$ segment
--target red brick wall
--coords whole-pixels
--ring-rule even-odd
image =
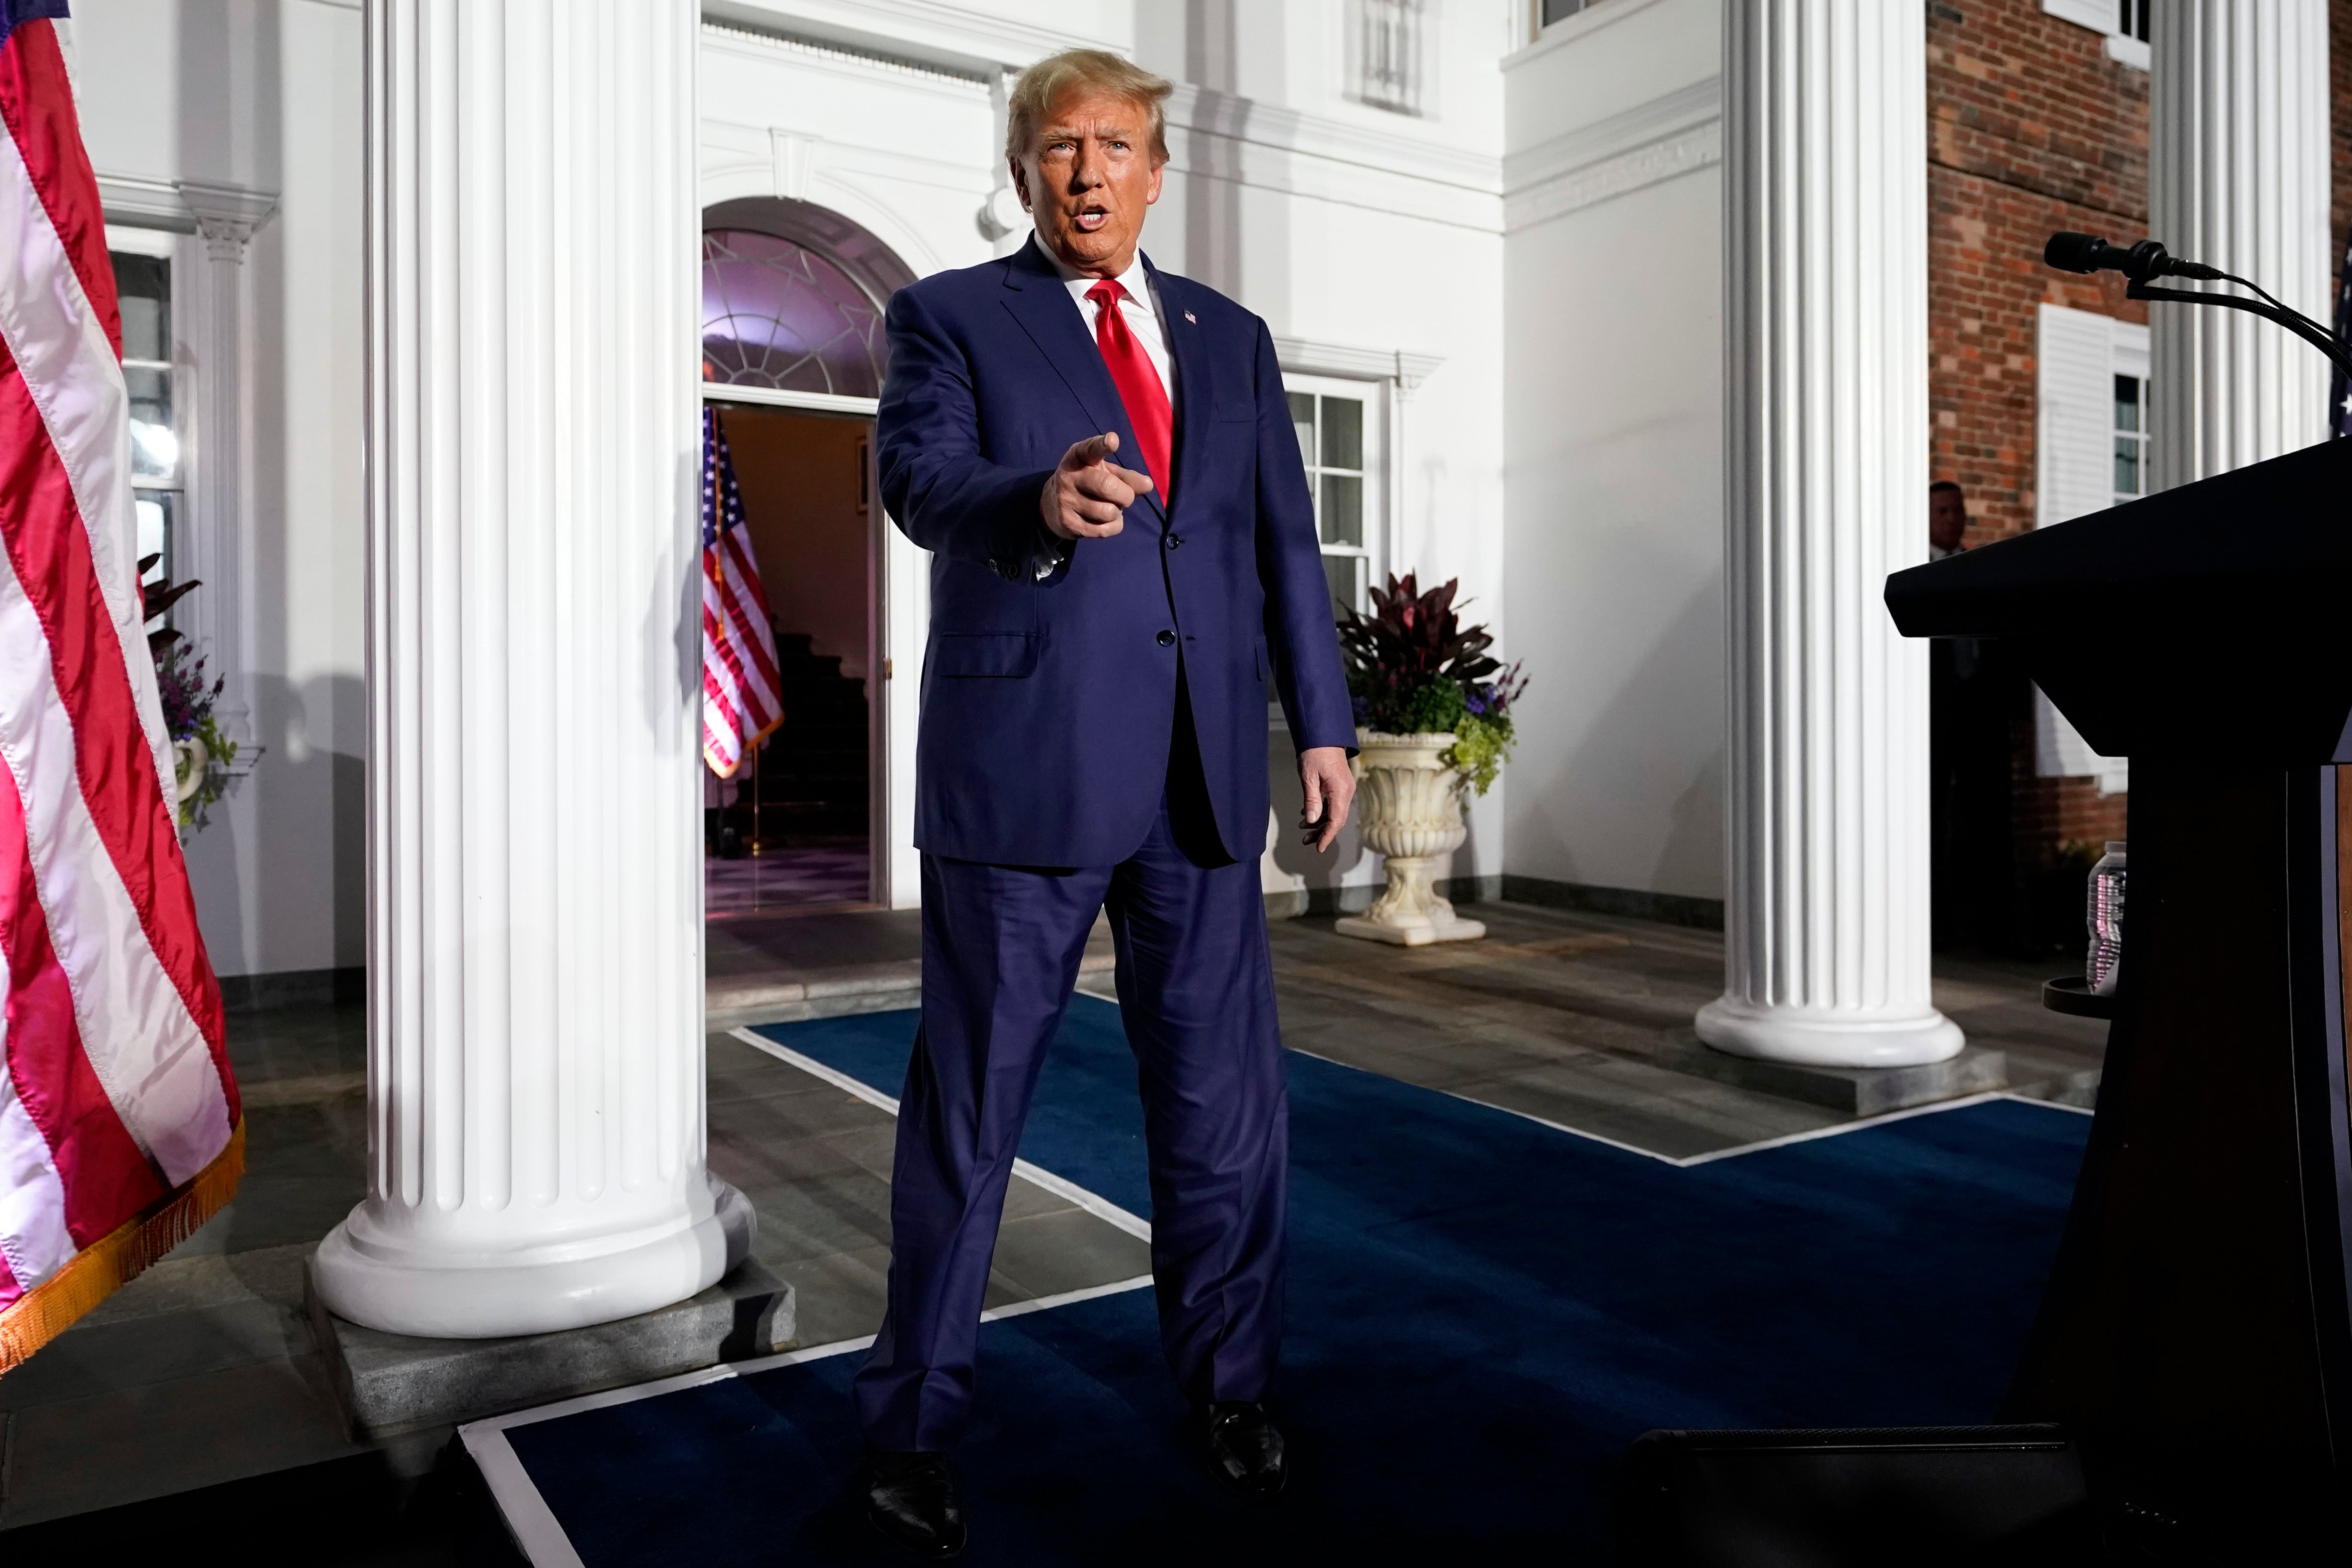
[[[2124,300],[2120,277],[2079,278],[2045,268],[2040,255],[2053,230],[2079,229],[2128,243],[2147,234],[2147,74],[2107,58],[2102,36],[2044,14],[2038,0],[1937,0],[1927,6],[1930,390],[1933,478],[1958,481],[1967,493],[1971,545],[2015,534],[2034,526],[2037,308],[2043,300],[2145,322],[2146,306]],[[2075,901],[2068,847],[2125,837],[2125,797],[2100,797],[2091,781],[2035,777],[2031,724],[2021,721],[2012,733],[2012,827],[2019,942],[2028,943],[2066,934],[2064,914],[2037,914],[2038,904]]]
[[[2345,253],[2348,230],[2352,230],[2352,0],[2330,0],[2330,65],[2332,112],[2333,225],[2334,247],[2332,259],[2339,264]]]

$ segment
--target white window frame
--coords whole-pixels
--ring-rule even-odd
[[[132,492],[159,491],[173,496],[168,557],[157,569],[158,574],[169,570],[184,580],[187,574],[193,468],[198,444],[194,438],[194,382],[179,347],[185,338],[183,321],[191,304],[187,297],[191,274],[184,263],[184,237],[174,232],[108,224],[105,228],[107,250],[160,259],[165,265],[170,310],[166,347],[172,357],[164,361],[125,358],[124,369],[154,369],[163,371],[169,379],[173,432],[179,447],[176,478],[168,485],[131,480]]]
[[[2042,12],[2104,36],[2107,57],[2128,67],[2145,71],[2150,68],[2150,41],[2126,27],[2126,6],[2133,6],[2135,19],[2144,18],[2150,0],[2042,0]]]
[[[1527,38],[1531,41],[1541,38],[1549,28],[1563,26],[1582,16],[1607,0],[1582,0],[1575,10],[1549,23],[1543,20],[1544,0],[1526,0],[1525,24]]]
[[[1436,112],[1433,100],[1434,29],[1431,26],[1432,0],[1352,0],[1349,6],[1347,49],[1350,96],[1366,106],[1412,117],[1432,117]]]
[[[1322,500],[1319,462],[1306,463],[1317,519],[1319,552],[1355,555],[1363,561],[1354,608],[1361,614],[1369,607],[1368,588],[1382,583],[1391,556],[1391,528],[1390,516],[1392,383],[1284,369],[1286,392],[1360,402],[1363,408],[1362,460],[1362,544],[1354,547],[1324,545],[1321,542]]]
[[[2137,380],[2140,384],[2138,429],[2128,433],[2111,424],[2110,444],[2131,438],[2139,447],[2138,460],[2139,489],[2135,492],[2113,491],[2116,505],[2150,494],[2150,460],[2153,439],[2151,427],[2150,397],[2151,381],[2147,329],[2126,322],[2115,322],[2111,339],[2112,376]]]

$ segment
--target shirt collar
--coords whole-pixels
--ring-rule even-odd
[[[1140,303],[1148,303],[1150,298],[1149,277],[1139,246],[1129,268],[1116,279],[1126,289],[1129,297]],[[1070,267],[1050,250],[1033,230],[1028,242],[1056,272],[1066,284],[1084,281],[1089,286],[1097,279]]]

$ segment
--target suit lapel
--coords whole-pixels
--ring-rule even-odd
[[[1142,258],[1160,297],[1166,342],[1176,374],[1176,448],[1172,462],[1179,489],[1200,482],[1193,471],[1210,438],[1215,399],[1213,363],[1199,323],[1187,310],[1192,287],[1188,279],[1160,273],[1146,256]]]
[[[1131,458],[1138,445],[1116,386],[1096,344],[1061,280],[1031,242],[1008,259],[1005,306],[1078,403],[1095,432],[1115,431],[1120,437],[1120,456]],[[1164,500],[1157,488],[1144,499],[1165,521]]]

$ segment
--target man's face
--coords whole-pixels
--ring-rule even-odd
[[[1117,96],[1080,89],[1065,95],[1042,121],[1028,156],[1012,164],[1013,178],[1043,244],[1072,268],[1093,277],[1114,277],[1131,266],[1148,206],[1160,196],[1162,170],[1151,155],[1148,114],[1141,106]]]
[[[1938,550],[1950,551],[1959,547],[1966,526],[1965,500],[1959,491],[1946,489],[1932,490],[1930,494],[1929,532],[1931,544]]]

